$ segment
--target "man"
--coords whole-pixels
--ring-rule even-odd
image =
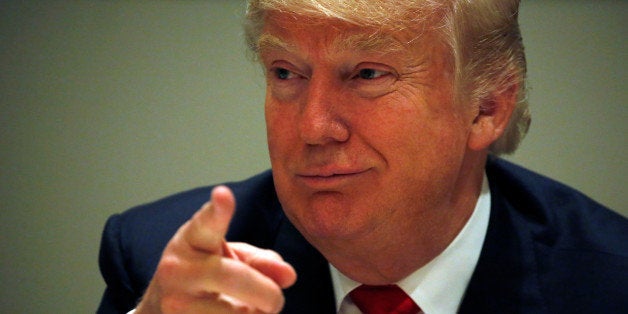
[[[453,313],[565,313],[580,312],[617,313],[628,309],[628,221],[571,189],[493,156],[514,151],[530,124],[525,97],[525,60],[517,23],[518,1],[293,1],[251,0],[248,9],[247,40],[266,71],[267,88],[265,110],[272,170],[245,181],[212,188],[211,201],[204,203],[212,187],[185,192],[110,218],[104,231],[100,262],[107,286],[99,312],[174,313],[403,313]],[[385,302],[389,308],[373,310]]]

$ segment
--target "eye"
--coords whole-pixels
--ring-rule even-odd
[[[280,80],[287,80],[295,78],[299,75],[285,68],[277,67],[272,69],[271,68],[271,73],[273,73],[276,78]]]
[[[362,97],[369,98],[373,98],[382,96],[391,92],[398,77],[397,73],[394,68],[385,64],[366,62],[364,63],[358,64],[348,77],[348,86],[355,91]]]
[[[365,68],[360,70],[359,70],[358,74],[355,76],[361,78],[359,79],[372,80],[386,75],[390,72],[382,71],[370,68]]]
[[[276,99],[282,101],[290,101],[299,96],[306,85],[307,79],[298,68],[287,62],[276,62],[276,64],[272,64],[268,67],[266,80],[269,93]]]

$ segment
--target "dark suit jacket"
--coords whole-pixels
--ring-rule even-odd
[[[500,159],[490,157],[486,167],[492,198],[492,206],[487,236],[477,265],[460,307],[460,313],[628,313],[628,220],[610,211],[574,190]],[[103,234],[99,261],[102,274],[107,284],[98,313],[124,313],[133,308],[147,286],[158,263],[162,250],[175,232],[208,198],[212,187],[203,187],[166,198],[113,216],[108,220]],[[283,214],[274,189],[271,173],[268,171],[242,182],[228,184],[236,194],[237,208],[227,236],[229,241],[244,241],[259,247],[273,249],[294,266],[298,274],[298,283],[285,291],[286,303],[283,313],[335,313],[335,303],[327,260],[305,240]]]

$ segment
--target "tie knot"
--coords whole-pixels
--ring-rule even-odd
[[[420,309],[414,302],[401,288],[396,285],[389,285],[377,286],[361,285],[349,293],[350,297],[355,305],[365,314],[416,314],[420,312]]]

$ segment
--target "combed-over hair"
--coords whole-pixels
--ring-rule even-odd
[[[490,149],[493,154],[506,154],[514,152],[527,132],[531,120],[526,95],[526,61],[518,21],[519,0],[322,0],[249,0],[245,30],[248,47],[257,55],[257,46],[264,24],[265,13],[271,11],[279,11],[297,15],[338,19],[348,23],[393,31],[409,29],[421,32],[427,24],[431,25],[433,30],[441,34],[443,41],[450,46],[455,74],[454,80],[455,98],[458,103],[478,106],[480,110],[490,111],[494,97],[503,93],[517,92],[517,104],[509,123],[502,136],[491,145]]]

